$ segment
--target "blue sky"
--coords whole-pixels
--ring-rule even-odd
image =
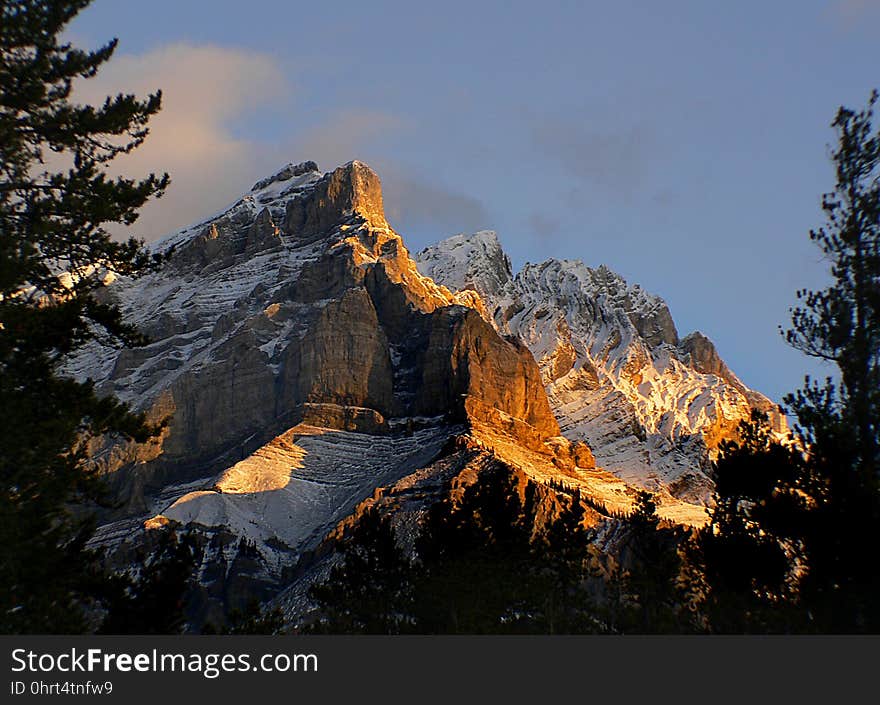
[[[824,264],[808,239],[808,230],[821,224],[820,195],[832,186],[833,173],[826,151],[837,106],[861,107],[880,80],[880,46],[871,30],[880,25],[880,0],[772,2],[442,2],[309,2],[153,0],[147,9],[128,0],[97,0],[71,25],[70,36],[77,45],[94,46],[114,36],[121,40],[116,58],[82,92],[87,98],[116,90],[165,90],[165,107],[147,144],[123,166],[129,174],[141,169],[168,170],[175,181],[168,196],[146,210],[136,233],[151,240],[221,207],[261,177],[288,162],[315,159],[325,170],[356,157],[372,165],[383,179],[389,219],[412,251],[456,232],[494,228],[517,267],[553,256],[606,265],[666,299],[682,335],[698,328],[714,340],[721,354],[746,383],[777,399],[800,384],[805,372],[828,373],[785,346],[778,333],[798,288],[822,285]]]

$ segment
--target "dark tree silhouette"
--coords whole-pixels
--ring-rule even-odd
[[[872,632],[880,629],[880,568],[872,553],[880,538],[880,496],[878,492],[880,408],[880,135],[872,125],[876,90],[863,111],[840,108],[832,124],[838,139],[831,152],[836,174],[835,188],[821,199],[827,223],[809,234],[830,264],[831,285],[820,291],[798,291],[800,306],[792,309],[792,328],[784,333],[788,342],[799,350],[835,365],[840,376],[820,384],[807,378],[804,387],[784,400],[797,419],[796,437],[786,446],[774,441],[759,417],[741,427],[742,442],[723,445],[716,469],[716,501],[710,526],[699,534],[694,557],[703,577],[706,617],[713,631],[757,631]]]
[[[463,489],[448,486],[444,498],[430,506],[416,544],[416,556],[410,561],[396,543],[387,517],[382,517],[377,510],[369,510],[342,544],[340,557],[329,576],[310,591],[322,617],[312,631],[399,633],[571,633],[601,630],[596,610],[587,589],[590,572],[589,533],[584,527],[585,508],[577,493],[560,496],[516,475],[509,467],[494,461]]]
[[[679,547],[684,539],[684,530],[661,526],[661,521],[656,512],[656,500],[650,492],[640,491],[637,496],[634,511],[627,521],[623,550],[628,561],[628,568],[622,577],[624,593],[631,603],[619,618],[619,628],[624,631],[639,633],[664,633],[686,631],[689,627],[684,605],[686,600],[682,579],[682,561],[679,555]]]
[[[311,588],[310,596],[319,607],[320,617],[309,630],[320,633],[348,633],[391,634],[406,631],[411,600],[411,581],[410,564],[397,544],[395,533],[389,519],[374,508],[369,508],[359,519],[349,535],[342,539],[340,560],[333,566],[327,579]]]
[[[563,505],[559,515],[548,524],[533,541],[532,552],[535,562],[532,568],[542,579],[538,585],[544,589],[543,602],[540,613],[543,617],[544,629],[547,633],[589,633],[598,629],[597,608],[589,590],[593,573],[593,557],[588,549],[592,538],[585,524],[586,508],[579,489],[575,489],[567,499],[564,495],[557,498]]]
[[[803,466],[803,457],[796,447],[783,445],[772,438],[765,415],[754,411],[752,418],[739,424],[739,440],[723,442],[714,469],[715,482],[714,503],[710,523],[697,533],[689,554],[704,582],[694,590],[701,593],[702,605],[710,631],[730,633],[787,631],[794,628],[791,606],[797,594],[796,566],[803,563],[801,536],[808,516],[809,498],[799,487]]]
[[[160,531],[156,544],[142,547],[129,571],[104,578],[105,584],[98,589],[102,605],[107,612],[98,631],[105,634],[167,634],[182,633],[186,624],[187,597],[192,587],[192,577],[197,555],[195,543],[190,535],[179,535],[173,530]]]
[[[423,531],[417,543],[419,570],[416,586],[416,619],[419,631],[427,633],[510,633],[544,631],[543,618],[544,598],[552,583],[551,575],[539,573],[532,542],[538,487],[532,482],[520,484],[512,470],[501,463],[494,462],[458,496],[452,492],[429,510]]]
[[[86,628],[81,608],[93,583],[96,556],[83,548],[91,530],[88,518],[70,510],[99,489],[85,464],[84,444],[90,435],[115,432],[143,441],[154,431],[119,402],[96,396],[92,385],[58,377],[58,362],[92,338],[123,345],[141,342],[135,331],[123,324],[119,310],[97,296],[109,276],[138,274],[151,264],[139,241],[115,242],[104,227],[111,223],[132,224],[146,199],[162,194],[169,177],[151,175],[141,181],[107,177],[106,167],[113,158],[137,147],[147,135],[146,122],[161,106],[159,93],[140,100],[128,94],[109,98],[99,107],[77,104],[71,98],[74,81],[91,79],[114,52],[116,40],[90,53],[59,41],[60,33],[90,0],[18,0],[0,3],[0,632],[66,632]]]
[[[803,535],[809,566],[801,589],[815,628],[824,631],[880,630],[879,595],[880,567],[865,550],[880,541],[880,502],[878,498],[878,475],[880,468],[880,422],[880,132],[871,124],[878,95],[874,90],[865,109],[856,112],[841,106],[832,124],[839,138],[831,153],[836,175],[835,188],[821,199],[827,223],[809,234],[830,264],[831,284],[822,291],[798,291],[802,306],[792,310],[792,328],[786,332],[787,341],[805,353],[834,364],[839,372],[839,384],[828,378],[822,386],[808,379],[803,388],[785,399],[798,419],[798,432],[809,453],[802,484],[816,502]]]

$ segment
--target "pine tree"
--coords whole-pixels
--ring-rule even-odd
[[[633,606],[620,619],[623,630],[641,633],[664,633],[681,631],[683,627],[679,615],[684,598],[680,580],[682,565],[677,548],[683,539],[682,532],[672,528],[662,527],[660,518],[656,513],[656,500],[650,492],[640,491],[637,496],[633,513],[625,520],[626,532],[623,549],[629,567],[622,576],[623,590]]]
[[[534,519],[535,486],[533,482],[522,488],[509,467],[493,461],[459,497],[447,489],[447,496],[429,510],[416,546],[419,558],[417,571],[415,611],[418,631],[424,633],[510,633],[541,631],[542,627],[530,618],[541,610],[546,579],[537,576],[531,542]]]
[[[169,181],[167,175],[136,180],[107,177],[106,168],[113,159],[138,147],[147,135],[146,123],[160,108],[159,92],[141,101],[132,95],[111,96],[99,107],[77,104],[71,96],[75,81],[91,79],[115,51],[115,40],[93,52],[82,51],[58,40],[66,26],[90,0],[3,0],[0,4],[0,632],[78,631],[86,627],[81,613],[94,577],[96,556],[84,548],[91,529],[88,518],[70,508],[97,494],[98,485],[85,466],[84,444],[90,434],[115,432],[143,441],[154,431],[115,400],[97,397],[92,385],[58,377],[58,362],[88,341],[97,338],[106,343],[135,344],[142,341],[133,329],[123,323],[119,310],[97,296],[109,277],[142,273],[152,262],[138,241],[114,242],[106,228],[109,223],[133,224],[140,208],[151,196],[160,196]]]
[[[186,622],[187,597],[192,587],[192,576],[197,553],[194,539],[189,534],[179,535],[173,530],[160,531],[155,544],[141,546],[129,571],[104,577],[102,586],[96,586],[96,592],[106,614],[97,632],[107,634],[174,634],[183,632]]]
[[[698,595],[710,631],[728,633],[788,631],[803,628],[791,614],[797,595],[796,565],[803,566],[802,535],[808,519],[809,495],[802,489],[803,459],[796,446],[779,444],[771,435],[766,416],[754,411],[752,417],[739,425],[739,439],[722,442],[713,470],[715,482],[714,503],[709,524],[698,532],[689,546],[693,580],[701,584],[690,586]]]
[[[838,133],[838,143],[831,155],[836,168],[837,181],[833,191],[823,196],[822,205],[827,223],[809,234],[831,265],[832,285],[821,291],[799,291],[798,296],[805,304],[792,311],[792,328],[785,333],[789,343],[807,354],[835,364],[840,373],[840,389],[828,382],[824,391],[833,405],[831,409],[845,423],[850,435],[856,470],[865,482],[876,482],[880,455],[878,424],[880,417],[880,135],[872,126],[873,109],[879,94],[873,91],[866,109],[856,112],[841,106],[832,124]],[[816,386],[809,387],[789,400],[795,411],[826,413],[827,409],[815,396]]]
[[[229,619],[229,626],[219,631],[213,628],[203,628],[201,634],[218,633],[236,635],[274,635],[282,633],[285,626],[285,619],[283,611],[279,607],[267,608],[263,607],[258,600],[251,600],[243,610],[232,610]]]
[[[311,588],[309,594],[319,607],[320,617],[311,630],[319,633],[376,634],[395,634],[407,629],[409,611],[412,598],[411,568],[407,559],[398,545],[395,533],[388,517],[371,507],[359,519],[350,534],[342,539],[340,560],[333,566],[327,579]]]
[[[834,364],[839,372],[839,384],[828,379],[822,386],[808,379],[803,389],[785,399],[798,419],[798,430],[809,455],[802,484],[816,502],[803,535],[810,567],[803,585],[803,597],[819,630],[848,631],[880,628],[880,601],[876,597],[880,582],[880,566],[865,554],[865,547],[880,541],[880,368],[880,132],[872,126],[873,108],[879,96],[874,90],[865,109],[858,111],[840,107],[832,124],[839,138],[831,154],[836,173],[835,188],[821,199],[827,223],[809,234],[830,264],[831,283],[825,290],[797,292],[802,305],[792,311],[792,328],[785,333],[790,344],[809,355]]]
[[[591,556],[588,549],[591,537],[584,525],[586,511],[579,490],[575,489],[567,502],[562,497],[563,506],[559,514],[546,528],[533,547],[534,570],[544,574],[549,578],[545,587],[543,613],[547,633],[579,633],[592,632],[595,628],[597,608],[587,589],[587,582],[590,576]]]

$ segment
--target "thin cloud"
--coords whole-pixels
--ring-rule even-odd
[[[831,3],[830,9],[838,18],[842,23],[849,26],[862,19],[867,15],[871,15],[880,12],[880,0],[836,0]]]
[[[297,160],[310,159],[316,161],[326,171],[354,159],[369,161],[369,156],[378,141],[393,136],[403,130],[409,129],[407,123],[397,116],[381,111],[359,108],[342,110],[324,120],[320,125],[309,130],[294,140],[289,151],[298,155]]]
[[[254,111],[277,103],[280,95],[288,95],[283,74],[271,58],[264,54],[210,45],[173,44],[138,55],[117,55],[92,79],[79,82],[75,97],[82,102],[99,103],[108,95],[123,92],[144,96],[158,89],[163,90],[163,108],[150,122],[150,135],[140,148],[113,161],[113,172],[133,177],[153,172],[170,174],[173,182],[164,197],[145,206],[132,229],[133,234],[151,241],[226,205],[264,171],[273,167],[257,142],[233,134],[233,122]]]
[[[486,207],[482,201],[465,193],[449,188],[402,167],[379,161],[374,165],[382,180],[386,215],[392,226],[404,233],[414,230],[440,237],[455,232],[473,232],[490,226],[490,218]]]
[[[359,159],[370,165],[381,178],[386,216],[392,225],[405,234],[415,231],[433,233],[437,236],[469,230],[475,231],[488,226],[490,219],[486,208],[480,200],[445,186],[411,168],[383,157],[383,143],[397,139],[404,133],[410,133],[416,128],[401,117],[378,110],[359,108],[343,110],[329,117],[318,126],[297,137],[288,151],[297,155],[296,159],[313,159],[326,171],[354,159]]]
[[[558,218],[546,213],[532,212],[525,221],[529,229],[534,235],[548,238],[557,235],[561,229],[561,224]]]
[[[824,7],[822,13],[827,24],[839,34],[848,35],[852,33],[863,33],[875,26],[880,17],[880,0],[833,0]]]
[[[643,127],[637,126],[613,132],[594,131],[583,125],[569,121],[556,121],[548,120],[532,126],[532,141],[537,150],[547,158],[556,163],[572,176],[593,188],[599,187],[604,193],[627,199],[642,188],[651,168],[651,158],[655,145],[653,133]]]
[[[98,104],[111,93],[128,92],[143,96],[162,88],[164,109],[150,121],[151,134],[142,146],[129,155],[120,156],[113,164],[113,171],[133,177],[168,171],[173,181],[164,197],[145,206],[131,233],[150,241],[198,220],[230,203],[254,182],[290,161],[315,160],[326,171],[353,159],[362,159],[374,167],[382,179],[387,215],[396,227],[444,233],[486,227],[490,219],[481,201],[448,188],[395,163],[381,159],[381,143],[413,128],[400,117],[376,109],[353,108],[339,110],[314,127],[273,145],[243,136],[232,128],[249,115],[268,109],[284,114],[282,102],[292,91],[275,61],[265,54],[211,45],[174,44],[139,55],[116,55],[94,79],[82,82],[77,88],[77,100]]]

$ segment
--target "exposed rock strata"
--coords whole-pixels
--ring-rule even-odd
[[[126,496],[127,512],[148,505],[146,495],[169,481],[176,471],[181,478],[214,471],[299,421],[370,433],[385,433],[435,416],[447,423],[465,423],[473,413],[486,418],[496,411],[513,420],[533,444],[559,433],[531,353],[518,340],[501,337],[478,313],[479,295],[469,291],[457,296],[420,274],[401,240],[385,220],[379,178],[366,164],[352,162],[320,177],[313,163],[292,166],[255,185],[255,191],[226,212],[165,245],[168,261],[163,270],[133,284],[117,283],[113,293],[154,339],[147,347],[110,354],[101,388],[128,396],[142,408],[168,415],[168,431],[151,449],[115,445],[104,452],[103,468]],[[226,306],[217,303],[240,277],[251,281]],[[176,299],[189,282],[198,282],[187,299]]]

